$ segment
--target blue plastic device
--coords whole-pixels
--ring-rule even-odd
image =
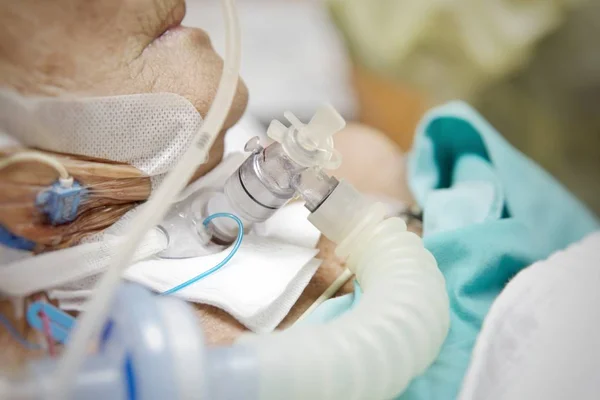
[[[8,247],[23,250],[31,251],[35,248],[35,243],[25,238],[18,236],[14,234],[4,227],[5,226],[0,225],[0,243]]]
[[[55,182],[49,189],[39,193],[36,199],[36,206],[48,217],[49,221],[52,225],[58,225],[71,222],[76,218],[79,205],[87,193],[87,190],[81,186],[78,182],[74,181],[70,188],[61,186],[59,182]]]
[[[26,317],[29,325],[38,331],[43,332],[43,323],[38,313],[42,311],[47,315],[50,322],[50,331],[54,340],[64,344],[76,320],[73,317],[50,304],[45,302],[38,301],[31,304],[28,309]]]

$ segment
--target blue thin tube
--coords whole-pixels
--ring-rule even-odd
[[[24,347],[30,350],[39,350],[43,348],[40,345],[33,343],[27,340],[23,337],[20,334],[17,330],[4,315],[0,314],[0,324],[4,325],[10,335],[19,343]]]
[[[212,274],[227,264],[238,251],[244,235],[243,224],[240,218],[230,213],[216,213],[209,216],[203,221],[203,225],[206,226],[214,219],[219,218],[229,218],[234,220],[238,226],[238,232],[237,237],[229,254],[217,265],[193,278],[170,289],[160,294],[163,295],[167,295],[172,294],[204,278]]]

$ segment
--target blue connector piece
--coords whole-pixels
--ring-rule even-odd
[[[49,189],[39,193],[36,199],[36,206],[48,217],[49,221],[52,225],[58,225],[71,222],[76,218],[79,205],[88,191],[75,181],[70,187],[63,187],[59,182],[55,182]]]
[[[40,317],[40,311],[43,311],[47,315],[50,322],[50,332],[53,339],[65,345],[70,332],[75,323],[75,318],[53,306],[53,305],[45,302],[37,301],[29,306],[26,317],[29,325],[38,331],[44,333],[43,323]]]

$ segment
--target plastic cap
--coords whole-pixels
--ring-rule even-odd
[[[346,126],[345,121],[337,111],[330,105],[325,105],[318,110],[308,124],[304,124],[292,113],[288,111],[284,113],[285,118],[292,124],[289,128],[279,121],[275,120],[270,124],[267,133],[270,138],[282,144],[288,156],[298,164],[309,168],[317,166],[328,169],[336,169],[341,163],[341,155],[334,149],[332,136]]]
[[[317,111],[309,123],[304,128],[304,133],[307,135],[317,143],[319,143],[338,132],[345,127],[346,123],[339,113],[330,105],[326,105],[317,110]]]

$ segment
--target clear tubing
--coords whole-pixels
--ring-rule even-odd
[[[193,278],[163,292],[162,295],[167,295],[175,293],[216,272],[229,262],[238,251],[244,235],[244,227],[242,221],[235,215],[228,213],[218,213],[211,215],[204,220],[203,224],[205,227],[213,220],[217,218],[228,218],[236,222],[238,228],[238,232],[236,240],[229,254],[220,262],[215,266]]]
[[[234,0],[222,0],[225,18],[226,38],[226,52],[223,71],[216,96],[203,124],[192,145],[159,187],[142,207],[141,212],[134,218],[126,235],[127,241],[117,249],[112,263],[96,287],[94,295],[87,305],[74,328],[67,346],[56,371],[51,397],[57,399],[68,399],[73,382],[73,378],[84,361],[89,343],[107,317],[112,299],[120,281],[122,272],[130,261],[138,244],[146,232],[161,221],[175,198],[188,182],[198,165],[206,161],[208,153],[222,127],[231,106],[237,88],[240,62],[240,33]]]
[[[406,231],[406,224],[398,217],[370,224],[346,244],[351,250],[347,265],[355,273],[364,293],[356,308],[328,324],[320,326],[300,325],[279,333],[249,340],[242,345],[253,346],[257,354],[259,375],[259,399],[338,399],[387,399],[401,394],[413,378],[423,372],[435,359],[447,334],[449,326],[449,304],[443,277],[433,257],[424,247],[421,239],[416,235]]]
[[[347,267],[336,279],[305,311],[296,321],[295,324],[299,323],[306,318],[317,308],[324,302],[329,299],[333,296],[352,278],[354,274]]]
[[[0,169],[3,169],[7,167],[16,163],[23,162],[36,162],[44,164],[55,169],[61,179],[69,179],[69,174],[64,165],[59,162],[56,158],[50,156],[39,152],[31,151],[21,152],[12,155],[0,160]]]

